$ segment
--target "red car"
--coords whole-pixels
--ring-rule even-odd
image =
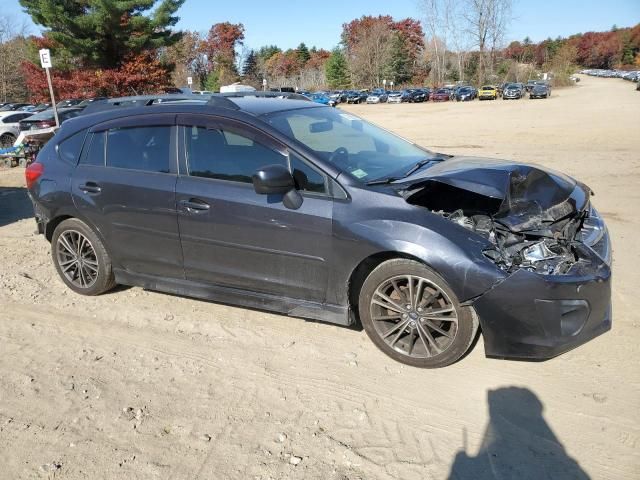
[[[434,91],[430,94],[430,100],[433,101],[447,101],[451,100],[451,92],[447,89],[442,88]]]

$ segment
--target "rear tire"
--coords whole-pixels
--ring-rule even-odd
[[[368,336],[381,351],[393,359],[405,364],[422,368],[438,368],[452,364],[465,355],[476,336],[479,323],[469,307],[462,307],[455,295],[444,279],[432,270],[419,262],[407,259],[392,259],[382,263],[372,271],[363,284],[359,294],[359,313],[361,322]]]
[[[54,231],[51,242],[51,250],[53,262],[60,277],[67,286],[76,293],[89,296],[99,295],[108,291],[115,286],[115,278],[113,273],[111,260],[101,240],[88,225],[78,219],[72,218],[60,223]]]

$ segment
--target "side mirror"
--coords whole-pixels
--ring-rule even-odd
[[[282,201],[284,206],[290,209],[297,210],[303,204],[303,198],[296,189],[294,178],[287,168],[282,165],[268,165],[259,169],[253,174],[252,179],[255,192],[259,194],[272,194],[283,195]]]
[[[284,194],[295,187],[294,177],[284,165],[268,165],[259,169],[253,174],[252,178],[254,189],[258,194]]]

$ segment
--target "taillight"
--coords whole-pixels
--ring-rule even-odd
[[[33,185],[41,176],[43,174],[44,168],[43,164],[36,162],[34,162],[26,168],[25,173],[26,185],[29,190]]]
[[[41,129],[50,128],[55,126],[55,122],[53,121],[40,121],[35,124],[37,129]]]

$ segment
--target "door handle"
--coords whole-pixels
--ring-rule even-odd
[[[202,200],[196,198],[192,198],[188,200],[184,200],[180,201],[180,205],[189,211],[206,211],[210,209],[210,205]]]
[[[89,181],[84,184],[79,186],[79,188],[82,192],[92,194],[97,194],[101,192],[101,188],[97,183]]]

